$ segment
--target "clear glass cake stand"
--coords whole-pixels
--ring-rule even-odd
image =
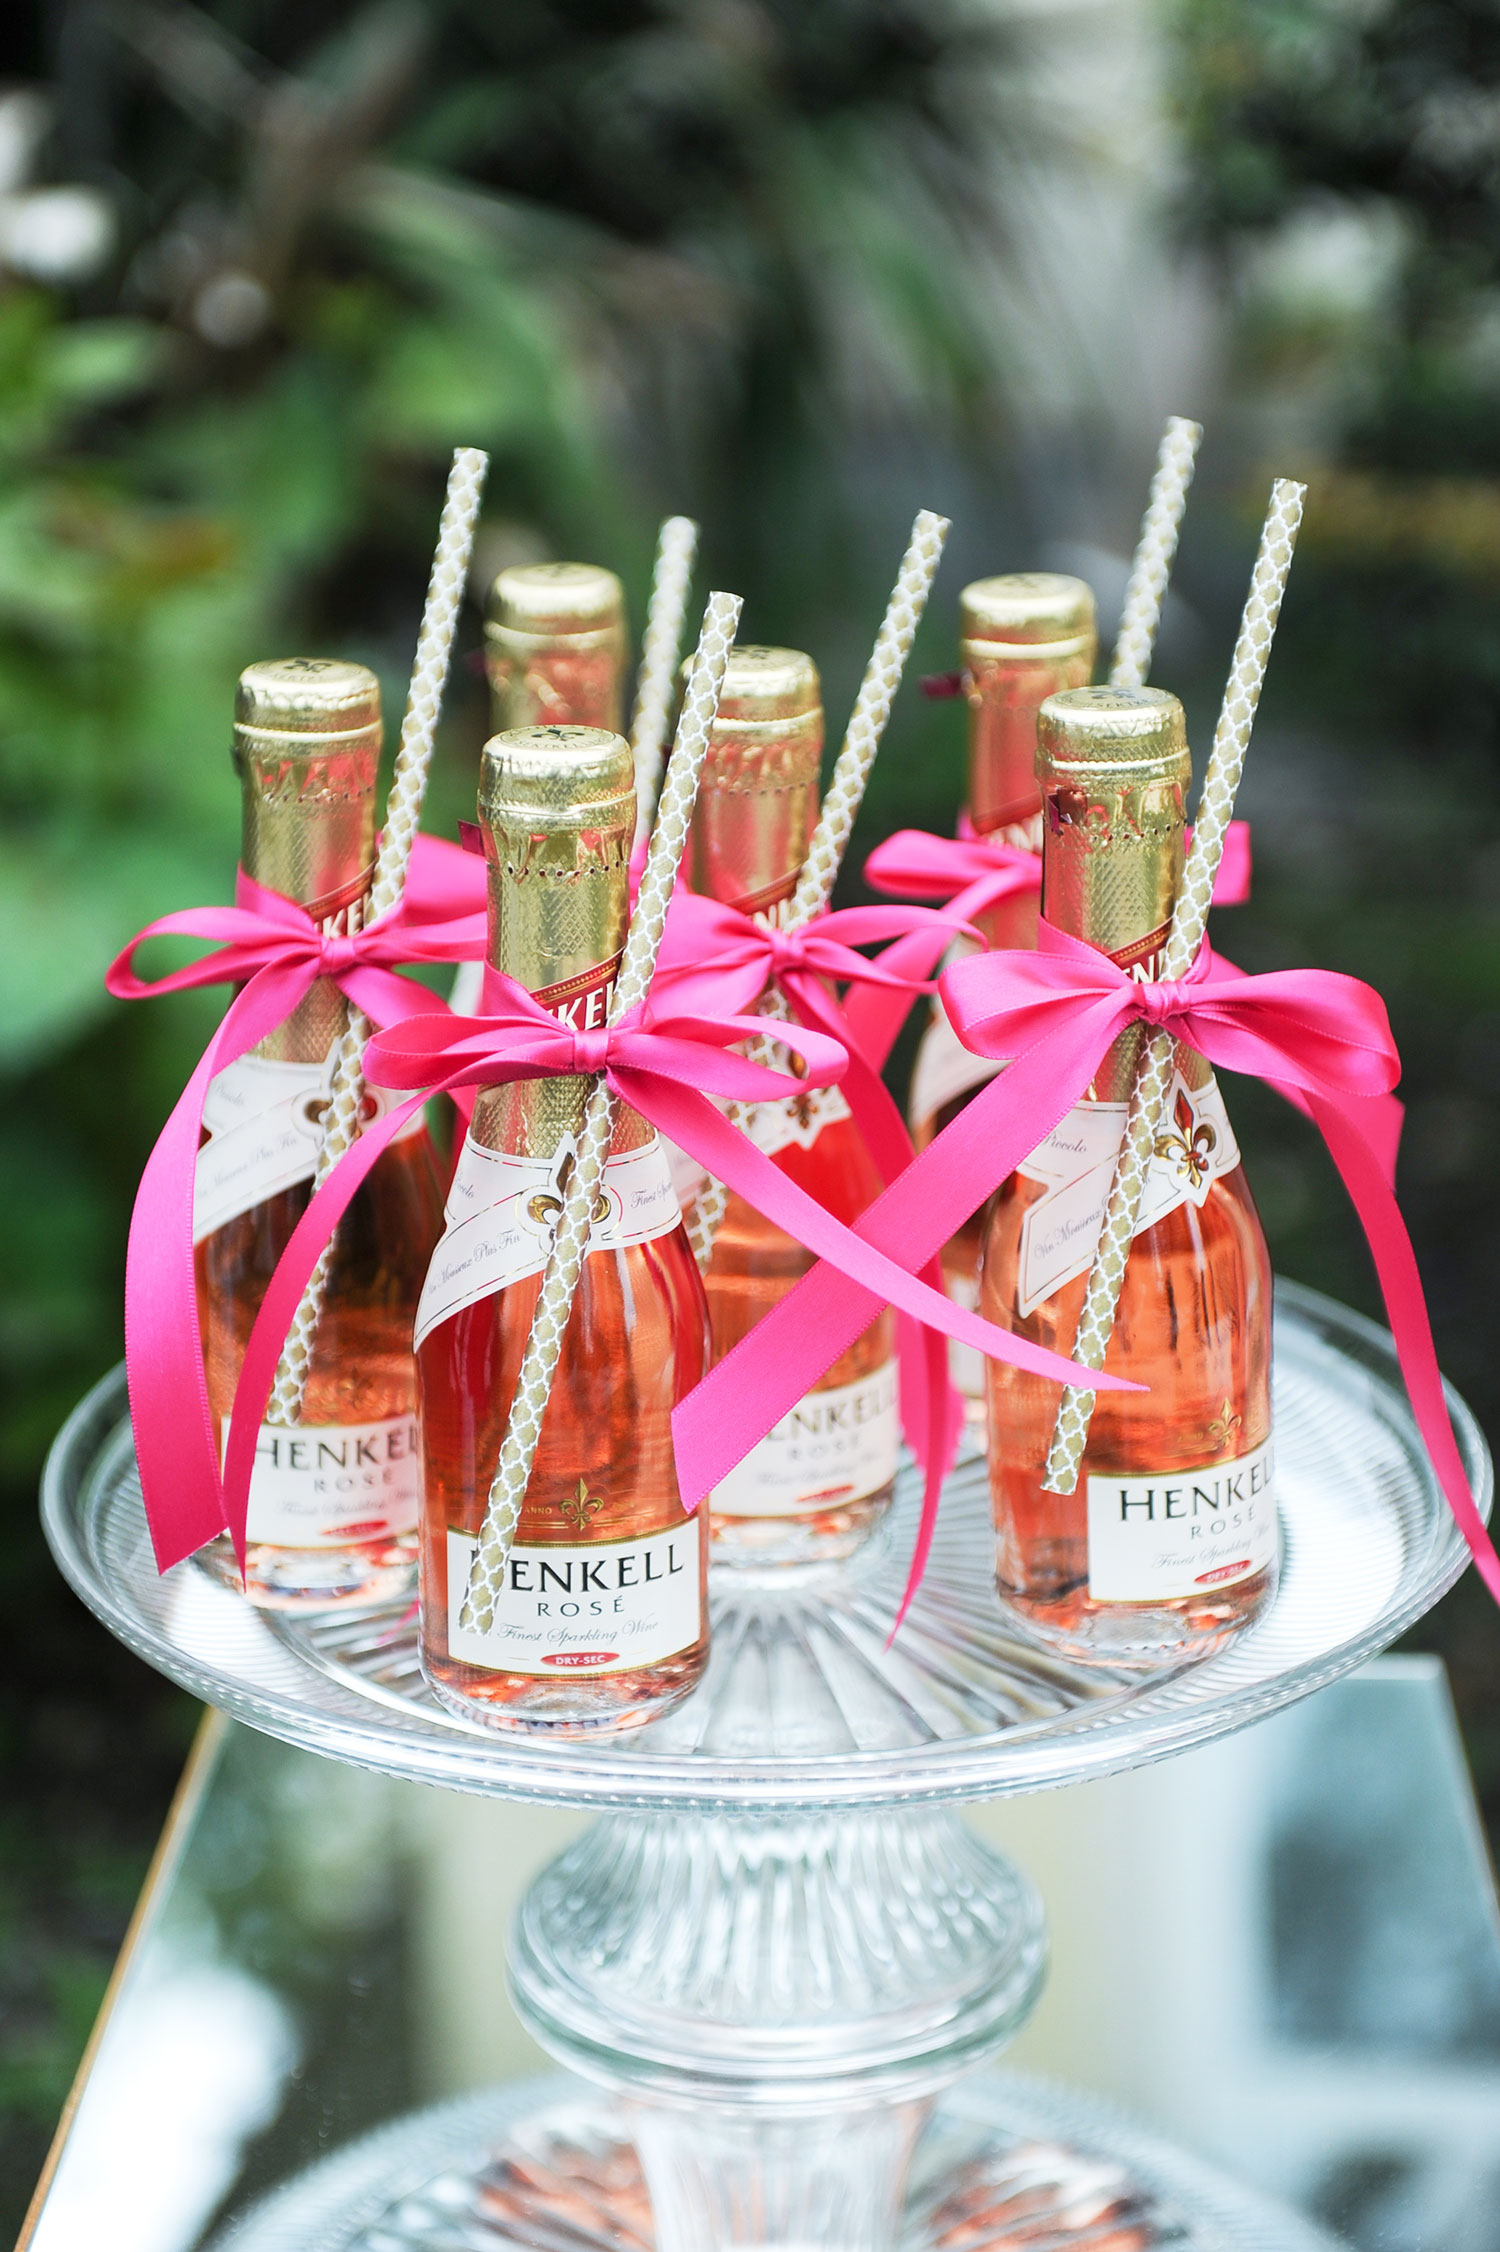
[[[930,2169],[956,2113],[953,2083],[1009,2040],[1036,2001],[1046,1958],[1041,1906],[1027,1880],[962,1824],[953,1803],[1057,1785],[1141,1764],[1245,1725],[1353,1668],[1403,1631],[1454,1582],[1466,1556],[1419,1444],[1385,1332],[1312,1293],[1286,1286],[1278,1295],[1274,1389],[1285,1572],[1269,1615],[1221,1656],[1150,1685],[1073,1670],[1009,1635],[997,1610],[984,1464],[961,1460],[948,1484],[933,1561],[909,1621],[887,1646],[914,1528],[916,1482],[908,1475],[886,1529],[857,1561],[786,1594],[728,1586],[716,1592],[713,1659],[699,1692],[661,1724],[600,1743],[516,1743],[454,1722],[427,1696],[416,1667],[414,1618],[405,1609],[318,1622],[260,1615],[190,1566],[155,1575],[117,1371],[84,1400],[57,1439],[44,1481],[43,1514],[57,1561],[79,1594],[128,1645],[185,1687],[254,1726],[313,1750],[430,1784],[606,1810],[526,1894],[509,1941],[511,1981],[520,2014],[546,2048],[613,2099],[590,2133],[532,2112],[509,2159],[492,2145],[463,2178],[495,2223],[494,2170],[515,2162],[530,2187],[506,2224],[513,2242],[553,2245],[656,2243],[666,2252],[805,2247],[884,2252],[899,2241],[999,2247],[1025,2207],[1028,2243],[1051,2247],[1308,2246],[1305,2225],[1181,2188],[1162,2206],[1146,2150],[1093,2132],[1066,2100],[1037,2096],[1024,2118],[972,2100],[948,2204]],[[1492,1467],[1473,1418],[1449,1396],[1475,1495],[1489,1511]],[[1077,2185],[1131,2163],[1136,2219]],[[470,2243],[474,2232],[452,2214],[382,2247]]]

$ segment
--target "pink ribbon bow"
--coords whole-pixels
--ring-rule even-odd
[[[912,828],[896,832],[874,849],[865,862],[864,876],[873,889],[901,898],[942,901],[956,920],[973,923],[1008,898],[1041,891],[1041,855],[990,836],[980,836],[962,816],[959,835],[950,839]],[[883,1067],[922,981],[930,977],[944,949],[915,934],[885,951],[881,964],[909,983],[907,992],[865,989],[851,996],[847,1009],[849,1028],[867,1059],[877,1071]],[[1212,900],[1218,906],[1241,904],[1249,897],[1251,868],[1249,823],[1230,822]]]
[[[888,1301],[921,1322],[1062,1382],[1079,1373],[1059,1356],[1013,1337],[966,1313],[833,1218],[725,1120],[707,1096],[755,1102],[781,1099],[836,1079],[846,1063],[841,1045],[818,1031],[782,1025],[776,1036],[801,1059],[807,1076],[794,1079],[729,1051],[765,1028],[756,1017],[657,1016],[638,1008],[614,1026],[580,1033],[551,1016],[522,986],[486,970],[486,1017],[411,1016],[371,1040],[365,1056],[370,1083],[419,1092],[369,1126],[314,1196],[287,1244],[252,1330],[238,1386],[225,1460],[223,1508],[230,1531],[242,1537],[255,1445],[282,1344],[311,1270],[361,1181],[408,1116],[433,1094],[521,1079],[602,1073],[613,1091],[820,1258],[836,1263],[878,1307]],[[693,1503],[708,1490],[693,1475]],[[1103,1379],[1108,1388],[1130,1388],[1120,1380]]]
[[[920,1264],[968,1218],[1081,1098],[1115,1036],[1135,1021],[1158,1025],[1214,1063],[1297,1091],[1325,1140],[1366,1232],[1415,1418],[1447,1500],[1487,1585],[1500,1601],[1500,1565],[1473,1500],[1448,1416],[1414,1254],[1390,1184],[1378,1103],[1399,1077],[1399,1061],[1379,995],[1352,977],[1313,969],[1247,976],[1217,961],[1206,944],[1186,979],[1155,984],[1135,981],[1100,952],[1041,923],[1038,953],[1004,950],[964,958],[944,972],[939,991],[960,1039],[976,1052],[1008,1063],[857,1222],[857,1231],[912,1266]],[[674,1435],[684,1491],[694,1498],[723,1477],[869,1322],[872,1301],[851,1279],[820,1263],[701,1383],[674,1413]],[[925,1512],[913,1570],[924,1563],[932,1526]]]
[[[205,1098],[212,1078],[286,1020],[318,978],[330,978],[374,1023],[385,1024],[444,1007],[428,990],[393,971],[396,963],[450,962],[484,950],[483,871],[476,894],[457,847],[418,837],[404,899],[388,915],[351,936],[324,935],[300,905],[237,872],[236,905],[171,913],[150,924],[125,946],[106,974],[106,987],[116,998],[135,999],[217,983],[242,984],[169,1117],[145,1166],[134,1207],[127,1251],[125,1309],[127,1380],[144,1499],[159,1569],[164,1571],[225,1529],[218,1475],[219,1451],[208,1399],[198,1324],[193,1251],[194,1180]],[[181,935],[220,941],[217,952],[155,980],[142,980],[133,968],[136,951],[148,938]]]
[[[662,1000],[721,1011],[749,1006],[773,983],[785,994],[799,1022],[837,1039],[849,1058],[843,1085],[855,1124],[884,1182],[894,1182],[915,1152],[894,1099],[850,1035],[843,1004],[833,998],[830,982],[897,993],[904,1010],[915,992],[932,990],[890,971],[892,944],[873,962],[855,950],[861,945],[917,937],[930,946],[933,960],[967,927],[959,919],[918,907],[867,907],[823,913],[793,931],[782,931],[736,908],[681,889],[673,896],[653,993]],[[899,1392],[903,1430],[920,1464],[933,1507],[962,1432],[962,1410],[949,1379],[946,1345],[941,1335],[898,1310]],[[939,1292],[943,1287],[940,1265],[934,1258],[922,1268],[922,1279]]]

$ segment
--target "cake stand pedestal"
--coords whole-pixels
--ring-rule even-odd
[[[1417,1439],[1386,1333],[1306,1291],[1279,1293],[1274,1382],[1285,1570],[1265,1617],[1216,1658],[1149,1684],[1070,1667],[1010,1635],[997,1608],[984,1464],[961,1462],[948,1483],[931,1567],[906,1625],[886,1647],[915,1527],[916,1480],[908,1473],[886,1527],[854,1563],[789,1591],[716,1587],[713,1656],[699,1691],[661,1723],[600,1743],[511,1741],[443,1715],[420,1679],[410,1610],[296,1621],[259,1613],[188,1565],[157,1579],[150,1555],[118,1372],[87,1397],[58,1438],[43,1487],[47,1534],[71,1584],[123,1640],[188,1689],[274,1736],[391,1773],[466,1790],[600,1807],[602,1819],[532,1885],[511,1936],[517,2007],[539,2041],[612,2099],[607,2111],[528,2109],[522,2129],[491,2128],[419,2225],[409,2190],[383,2174],[383,2235],[360,2237],[352,2203],[335,2232],[318,2168],[302,2187],[325,2216],[317,2245],[468,2245],[478,2227],[555,2252],[603,2243],[686,2252],[1013,2246],[1147,2252],[1156,2245],[1303,2249],[1324,2241],[1303,2224],[1114,2126],[1069,2128],[1070,2098],[970,2099],[953,2084],[1015,2033],[1039,1991],[1045,1957],[1040,1906],[1024,1876],[973,1838],[951,1806],[1129,1768],[1238,1728],[1336,1678],[1394,1639],[1458,1577],[1466,1556]],[[1481,1508],[1491,1500],[1490,1462],[1472,1417],[1454,1397],[1454,1422]],[[462,2228],[441,2219],[442,2196],[468,2207]]]

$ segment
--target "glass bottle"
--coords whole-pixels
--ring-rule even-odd
[[[624,676],[628,652],[623,587],[617,575],[600,565],[560,562],[506,567],[495,577],[487,604],[485,650],[494,729],[499,732],[537,724],[586,726],[618,733],[623,728]],[[448,999],[455,1014],[472,1015],[480,1011],[483,963],[469,960],[458,967]]]
[[[411,1331],[417,1299],[441,1219],[441,1190],[434,1152],[420,1112],[382,1156],[340,1223],[300,1419],[295,1426],[262,1425],[251,1486],[247,1525],[247,1593],[260,1607],[292,1609],[384,1601],[408,1589],[414,1572],[421,1469]],[[286,1022],[210,1084],[195,1183],[196,1282],[210,1407],[225,1435],[249,1332],[275,1267],[308,1200],[345,1004],[336,986],[319,980]],[[378,681],[364,666],[324,659],[252,664],[240,677],[234,753],[243,788],[243,866],[255,880],[302,903],[327,933],[357,930],[373,867],[380,714]],[[227,1534],[200,1551],[200,1561],[217,1577],[238,1589],[239,1570]],[[369,1090],[368,1115],[394,1098]]]
[[[974,832],[1031,852],[1041,850],[1041,797],[1035,774],[1036,714],[1045,697],[1089,682],[1098,650],[1094,598],[1085,581],[1052,573],[1016,573],[972,582],[960,596],[962,681],[970,715],[967,817]],[[995,1065],[962,1047],[936,1000],[914,1064],[908,1110],[915,1147],[924,1148],[993,1076]],[[948,1295],[971,1310],[979,1303],[979,1264],[986,1209],[982,1207],[943,1247],[941,1262]],[[1028,948],[1036,944],[1037,896],[1025,892],[1001,902],[978,920],[989,947]],[[950,1341],[950,1373],[965,1402],[966,1422],[982,1439],[986,1361],[974,1348]]]
[[[571,724],[620,732],[623,721],[623,677],[627,651],[623,589],[618,576],[601,566],[562,562],[509,567],[498,574],[491,590],[486,625],[486,666],[492,693],[494,726],[501,731],[537,724]]]
[[[627,1728],[657,1718],[693,1689],[707,1660],[707,1523],[683,1512],[673,1463],[670,1412],[707,1368],[708,1313],[659,1136],[635,1111],[621,1105],[588,1255],[566,1333],[493,1632],[463,1630],[458,1614],[583,1113],[588,1081],[573,1078],[498,1085],[479,1094],[416,1318],[416,1341],[426,1465],[421,1562],[421,1665],[442,1704],[490,1728],[574,1735]],[[604,1024],[628,921],[628,864],[636,811],[631,751],[617,734],[579,727],[529,727],[495,736],[483,751],[479,807],[489,873],[489,960],[565,1021],[584,1029]]]
[[[1076,1493],[1059,1497],[1040,1484],[1060,1395],[1058,1386],[997,1362],[988,1363],[989,1453],[1001,1597],[1032,1635],[1078,1659],[1148,1667],[1206,1655],[1255,1618],[1273,1593],[1279,1560],[1270,1448],[1271,1271],[1264,1239],[1214,1073],[1199,1054],[1179,1047],[1167,1121],[1158,1138],[1105,1368],[1150,1385],[1146,1393],[1098,1395]],[[1039,713],[1038,771],[1044,796],[1043,911],[1056,926],[1097,946],[1137,977],[1155,976],[1183,869],[1183,803],[1191,772],[1180,704],[1161,690],[1095,688],[1052,696]],[[1072,1350],[1142,1034],[1135,1026],[1116,1041],[1084,1099],[995,1195],[984,1242],[981,1307],[994,1323],[1065,1354]]]
[[[775,1569],[837,1561],[859,1548],[889,1507],[899,1448],[895,1318],[888,1308],[712,1494],[714,1561]],[[701,782],[690,850],[693,887],[773,924],[790,902],[816,819],[823,726],[818,673],[801,652],[749,645],[733,651]],[[847,1223],[881,1192],[881,1181],[840,1090],[832,1088],[755,1109],[749,1131],[785,1173]],[[802,1246],[731,1193],[706,1275],[715,1356],[722,1356],[789,1291],[814,1262]]]

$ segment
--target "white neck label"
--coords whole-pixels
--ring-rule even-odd
[[[1125,1103],[1087,1102],[1077,1104],[1017,1170],[1023,1178],[1043,1184],[1045,1192],[1027,1211],[1022,1221],[1017,1310],[1024,1319],[1061,1287],[1089,1271],[1102,1228],[1105,1207],[1124,1130]],[[1240,1153],[1216,1082],[1191,1092],[1179,1072],[1174,1072],[1166,1120],[1151,1161],[1135,1230],[1137,1236],[1187,1202],[1201,1209],[1214,1183],[1239,1165]]]
[[[313,1178],[321,1143],[323,1118],[331,1088],[335,1049],[321,1062],[283,1062],[247,1053],[212,1078],[202,1116],[209,1137],[198,1152],[195,1171],[193,1232],[195,1245],[274,1195]],[[368,1119],[383,1115],[408,1098],[403,1092],[370,1087],[365,1091]],[[401,1141],[423,1130],[423,1113],[418,1109],[395,1138]]]
[[[437,1325],[521,1278],[544,1271],[563,1202],[563,1172],[575,1149],[570,1138],[548,1159],[515,1156],[484,1147],[469,1137],[464,1142],[445,1208],[445,1230],[433,1254],[418,1305],[414,1333],[415,1350]],[[609,1157],[589,1240],[589,1252],[618,1250],[656,1240],[680,1224],[680,1208],[662,1139],[655,1134],[642,1148]]]

